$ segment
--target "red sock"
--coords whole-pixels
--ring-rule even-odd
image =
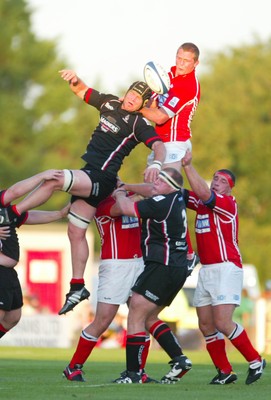
[[[216,368],[220,369],[223,373],[228,373],[232,371],[232,367],[228,359],[226,353],[224,336],[223,338],[222,335],[217,332],[216,334],[205,337],[207,350]]]
[[[5,204],[4,197],[7,190],[5,190],[1,192],[0,199],[0,206],[5,207],[7,207],[11,204],[9,203]]]
[[[69,364],[71,368],[75,368],[74,367],[75,364],[79,364],[83,365],[86,361],[91,353],[94,347],[95,347],[97,343],[97,339],[92,338],[94,339],[87,338],[87,337],[83,331],[81,335],[75,352]]]
[[[70,284],[83,284],[85,283],[83,278],[77,278],[79,279],[75,278],[72,278],[70,282]]]
[[[150,346],[150,338],[151,337],[147,336],[146,335],[145,346],[142,353],[141,358],[142,363],[141,364],[141,369],[144,369],[146,364],[147,359]]]
[[[250,340],[245,330],[243,330],[238,336],[232,339],[231,340],[232,343],[236,348],[244,357],[248,362],[251,362],[257,360],[261,360],[261,356],[259,354],[252,345]]]
[[[0,338],[4,336],[9,330],[5,328],[4,327],[1,323],[0,326]]]
[[[81,290],[84,287],[85,283],[83,278],[78,279],[76,278],[72,278],[70,282],[70,290],[73,291]]]
[[[12,205],[11,208],[13,212],[16,216],[20,216],[21,214],[17,209],[16,205]]]

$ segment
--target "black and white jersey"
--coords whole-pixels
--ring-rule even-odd
[[[142,141],[150,149],[155,141],[161,141],[150,122],[137,112],[132,113],[122,109],[121,106],[122,102],[114,95],[103,94],[93,89],[88,89],[85,95],[85,101],[96,108],[100,111],[100,120],[98,125],[94,131],[85,153],[82,157],[92,168],[108,172],[115,175],[117,174],[122,164],[124,158],[129,155],[132,150]]]
[[[4,240],[0,240],[0,251],[6,256],[14,260],[19,261],[20,252],[19,243],[18,237],[16,232],[16,228],[20,227],[26,220],[28,216],[28,212],[25,212],[13,220],[8,225],[10,228],[10,236],[8,237]],[[0,201],[0,207],[4,208],[8,211],[11,207],[10,205],[3,207]],[[1,198],[1,194],[5,191],[0,191],[0,196]],[[4,226],[6,225],[1,225]]]
[[[177,191],[166,195],[157,195],[147,199],[135,203],[135,209],[137,214],[142,220],[142,242],[141,242],[144,261],[154,261],[166,265],[183,267],[187,265],[187,244],[186,240],[187,222],[186,210],[183,196],[181,191]]]

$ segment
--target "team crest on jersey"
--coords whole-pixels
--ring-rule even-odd
[[[164,197],[166,196],[160,195],[156,195],[158,196],[154,196],[153,199],[154,201],[158,202],[166,198]]]
[[[203,233],[210,232],[210,222],[208,213],[203,215],[198,215],[196,221],[195,228],[195,232],[198,233]]]
[[[126,115],[126,116],[122,118],[125,123],[128,123],[130,118],[130,115]]]
[[[170,100],[169,105],[172,107],[176,107],[176,106],[178,103],[180,99],[176,97],[174,97]]]

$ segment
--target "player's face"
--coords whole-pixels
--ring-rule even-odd
[[[195,61],[194,57],[194,53],[193,53],[189,51],[184,51],[183,49],[179,49],[176,56],[176,76],[181,75],[185,75],[193,71],[197,65],[198,65],[199,61]]]
[[[224,194],[229,195],[231,192],[231,188],[228,181],[226,177],[216,172],[211,183],[210,189],[220,194]]]
[[[142,102],[143,102],[142,98],[140,95],[140,94],[133,90],[129,90],[126,94],[123,100],[122,106],[121,108],[127,111],[132,112],[139,110],[142,106]]]
[[[172,190],[171,186],[160,177],[158,175],[158,178],[154,181],[152,191],[152,195],[165,194],[170,193]]]

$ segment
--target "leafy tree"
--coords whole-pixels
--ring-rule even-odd
[[[94,109],[84,104],[71,93],[66,83],[59,76],[58,71],[67,65],[66,61],[58,57],[55,42],[46,40],[38,40],[32,32],[30,22],[30,13],[27,8],[25,0],[3,0],[0,4],[0,15],[2,23],[0,29],[0,88],[1,92],[0,109],[2,118],[1,129],[1,150],[0,155],[1,185],[6,186],[18,180],[48,168],[77,168],[81,167],[80,157],[84,150],[93,129],[97,123],[97,114]]]

